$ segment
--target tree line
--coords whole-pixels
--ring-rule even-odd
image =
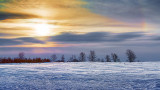
[[[61,56],[59,60],[56,54],[51,55],[51,59],[43,58],[25,58],[25,54],[23,52],[19,53],[18,57],[16,58],[0,58],[0,63],[37,63],[52,62],[87,62],[85,61],[94,62],[121,62],[121,61],[117,54],[115,53],[110,54],[112,55],[107,55],[103,58],[97,58],[96,54],[94,50],[91,50],[88,56],[83,52],[80,53],[78,58],[77,56],[76,58],[76,55],[72,55],[68,60],[66,60],[64,55]],[[135,52],[129,49],[127,51],[126,49],[127,62],[136,62],[136,57],[137,59]]]
[[[39,58],[32,58],[34,59],[29,58],[25,58],[25,54],[22,52],[20,53],[19,54],[17,58],[9,58],[11,57],[5,58],[0,58],[0,63],[39,63],[50,62],[50,59],[44,58],[45,59]]]

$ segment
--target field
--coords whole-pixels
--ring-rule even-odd
[[[25,63],[23,64],[0,64],[0,90],[136,90],[134,89],[143,90],[156,90],[160,89],[160,62],[141,62],[129,63],[125,62],[117,63],[110,63],[88,62],[84,62],[74,63],[76,62],[60,63],[56,62],[54,63],[35,63],[29,64]]]

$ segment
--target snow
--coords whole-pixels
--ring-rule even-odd
[[[47,63],[17,64],[0,64],[0,90],[136,90],[160,90],[160,62],[140,62],[130,63],[124,62],[118,63],[110,62],[112,63],[86,62],[77,62],[70,63],[72,62],[64,63],[54,62],[52,63]]]

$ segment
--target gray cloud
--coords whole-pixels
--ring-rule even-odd
[[[140,32],[130,32],[126,33],[123,33],[115,35],[114,38],[115,39],[118,41],[121,41],[134,38],[138,38],[144,36],[144,33]]]
[[[160,41],[160,37],[153,37],[152,40],[156,40],[157,42],[157,40]]]
[[[128,33],[122,33],[118,34],[105,32],[90,32],[92,33],[83,34],[67,33],[63,33],[59,35],[50,37],[50,39],[49,37],[50,41],[57,42],[65,42],[69,43],[73,42],[71,43],[75,43],[90,42],[88,43],[93,42],[114,42],[125,41],[129,39],[137,38],[143,36],[144,34],[140,32]]]
[[[12,34],[0,33],[0,36],[8,36],[12,35]]]
[[[15,45],[19,45],[24,44],[20,41],[17,41],[13,39],[0,39],[0,46],[6,46]]]
[[[45,42],[31,37],[24,37],[22,38],[18,38],[15,40],[19,40],[24,42],[35,43],[45,44]]]
[[[0,46],[4,46],[17,45],[24,45],[26,43],[32,43],[45,44],[45,41],[43,41],[30,37],[22,37],[24,38],[20,38],[8,39],[0,38]]]
[[[102,15],[118,19],[131,22],[143,22],[144,20],[150,22],[154,23],[159,22],[160,22],[159,15],[160,15],[159,8],[160,4],[160,0],[84,0],[87,1],[90,3],[88,6],[85,6],[90,9],[91,9],[91,11]]]
[[[22,19],[31,18],[35,18],[39,16],[29,14],[21,13],[16,13],[4,12],[0,12],[0,20],[11,19]]]

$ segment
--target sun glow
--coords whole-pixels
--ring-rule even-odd
[[[40,23],[42,24],[37,24],[34,26],[35,30],[35,33],[39,36],[47,36],[51,33],[50,26],[44,23]]]
[[[35,19],[34,19],[30,22],[33,22],[33,27],[35,36],[49,36],[53,34],[54,25],[49,25],[47,20]]]

